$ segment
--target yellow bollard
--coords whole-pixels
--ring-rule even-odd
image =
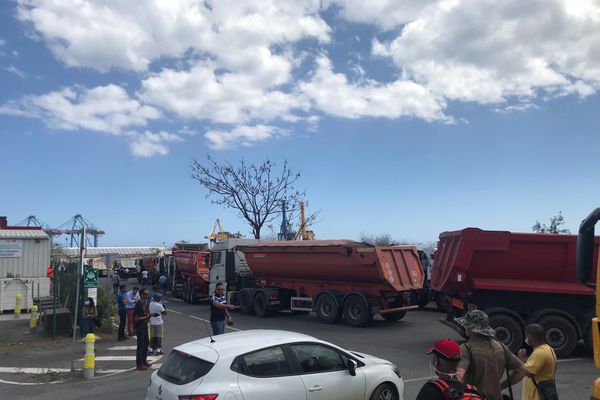
[[[84,367],[84,379],[91,379],[94,377],[95,361],[95,355],[94,351],[95,343],[95,335],[92,333],[88,333],[85,338],[85,344]]]
[[[15,305],[14,313],[15,315],[19,315],[21,312],[21,303],[22,295],[20,294],[16,294],[16,298]]]
[[[38,309],[37,305],[33,305],[31,309],[31,313],[30,317],[29,326],[31,332],[35,332],[35,331],[37,327],[38,317]]]

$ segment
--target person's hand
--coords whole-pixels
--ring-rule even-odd
[[[229,304],[227,305],[226,305],[229,310],[233,310],[237,307],[236,306]]]
[[[527,359],[528,358],[526,349],[520,349],[517,354],[518,358],[522,361],[526,361]]]

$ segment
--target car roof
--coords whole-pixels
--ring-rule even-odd
[[[263,348],[287,343],[307,341],[322,342],[314,337],[296,332],[280,330],[245,330],[216,336],[212,336],[214,341],[212,344],[210,337],[203,338],[195,341],[186,343],[176,347],[174,349],[196,357],[204,359],[211,362],[215,362],[220,357],[233,357]]]

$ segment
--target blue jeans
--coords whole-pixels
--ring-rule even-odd
[[[225,325],[225,321],[211,321],[211,326],[213,331],[213,335],[219,335],[224,333]]]
[[[85,319],[83,320],[81,336],[85,337],[86,334],[91,333],[95,333],[95,320],[93,319]]]

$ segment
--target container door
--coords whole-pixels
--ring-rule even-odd
[[[404,291],[423,288],[424,274],[416,247],[377,247],[378,263],[384,278],[396,291]]]

